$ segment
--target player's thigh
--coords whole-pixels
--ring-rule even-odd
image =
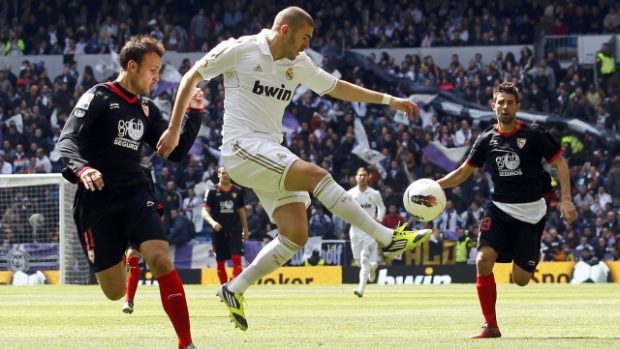
[[[216,261],[223,261],[227,260],[231,258],[230,252],[228,248],[228,239],[224,231],[220,230],[218,233],[214,231],[212,235],[213,243],[213,247],[215,255]]]
[[[292,204],[300,204],[303,206],[304,216],[307,215],[306,210],[310,204],[310,195],[306,192],[290,192],[286,191],[282,192],[265,191],[254,189],[254,191],[265,211],[272,222],[277,223],[275,212],[280,208]],[[307,233],[307,218],[305,221],[305,229],[303,222],[296,222],[295,227],[299,226],[301,228]],[[280,220],[290,223],[290,219],[286,219],[286,217],[281,217]],[[292,212],[299,214],[299,211],[293,210]],[[289,208],[286,208],[284,212],[288,212]],[[288,227],[280,227],[284,229]]]
[[[123,207],[116,201],[111,199],[107,193],[95,192],[81,192],[76,200],[76,206],[74,214],[78,230],[78,236],[86,258],[95,273],[105,270],[119,263],[122,259],[128,244],[127,238],[123,233],[125,225]]]
[[[496,262],[505,263],[512,261],[511,248],[511,240],[509,236],[511,234],[510,227],[507,222],[508,215],[503,212],[491,203],[487,208],[484,215],[481,220],[479,227],[478,246],[480,252],[484,246],[494,250],[496,254],[487,253],[487,256],[481,260],[486,264],[492,264]],[[496,260],[492,260],[487,257],[496,257]],[[477,264],[479,264],[481,259],[479,255]]]
[[[276,143],[258,139],[254,140],[248,139],[240,139],[225,144],[222,148],[222,158],[223,164],[231,178],[240,185],[264,192],[282,192],[285,190],[284,185],[284,180],[288,171],[294,162],[300,158],[288,149]]]
[[[362,246],[362,239],[358,231],[353,227],[351,227],[349,237],[350,235],[350,241],[353,258],[359,261],[361,254]]]
[[[227,248],[231,255],[239,255],[243,256],[244,254],[244,247],[243,243],[242,234],[241,232],[230,232],[228,233],[227,234]]]
[[[535,270],[540,258],[540,249],[542,232],[544,228],[544,218],[539,223],[535,224],[525,223],[527,222],[516,221],[513,242],[513,246],[514,264],[531,275]]]
[[[106,297],[111,300],[117,300],[122,298],[125,294],[126,290],[125,286],[126,270],[122,261],[114,265],[105,269],[95,273],[97,279],[101,289]]]
[[[143,248],[140,246],[144,241],[157,240],[168,241],[161,218],[157,210],[156,205],[157,200],[146,184],[142,186],[135,187],[127,193],[130,198],[127,199],[124,212],[126,224],[124,232],[128,238],[130,246]]]

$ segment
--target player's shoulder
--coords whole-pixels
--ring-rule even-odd
[[[83,93],[80,97],[78,101],[75,105],[75,108],[78,109],[86,110],[90,109],[91,105],[95,106],[98,103],[93,103],[93,101],[101,100],[105,100],[112,92],[110,88],[107,83],[98,83]]]
[[[226,40],[222,41],[213,48],[210,52],[211,55],[216,56],[226,51],[239,51],[256,49],[258,42],[257,34],[253,35],[248,35],[234,38],[234,36]]]
[[[544,127],[538,123],[533,123],[525,124],[524,122],[523,130],[527,132],[540,133],[545,133],[549,131]]]
[[[479,136],[479,139],[484,139],[491,138],[499,134],[499,132],[497,129],[497,124],[493,124],[489,126],[482,131]]]
[[[96,84],[89,89],[84,94],[89,94],[100,96],[108,96],[114,93],[114,92],[110,86],[111,82],[102,82]]]
[[[243,193],[244,189],[244,188],[236,184],[234,184],[232,185],[233,191],[241,193]]]
[[[367,189],[368,190],[370,194],[375,195],[381,196],[379,195],[381,195],[379,191],[378,190],[373,188],[369,186]]]

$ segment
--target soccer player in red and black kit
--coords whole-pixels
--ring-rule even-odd
[[[232,259],[233,265],[233,278],[238,276],[242,271],[241,258],[244,254],[243,241],[248,239],[248,228],[246,215],[243,189],[233,184],[225,168],[222,166],[218,168],[218,174],[219,182],[213,190],[208,190],[205,194],[202,216],[209,223],[213,229],[213,243],[217,264],[217,272],[219,280],[222,285],[228,282],[228,276],[225,267],[226,260]]]
[[[472,173],[474,168],[486,165],[486,170],[490,171],[495,189],[490,202],[481,221],[476,262],[477,272],[476,288],[485,322],[480,332],[470,338],[491,338],[502,337],[496,319],[496,285],[492,270],[495,262],[506,263],[513,261],[512,276],[515,283],[521,287],[528,284],[536,268],[539,258],[541,236],[545,223],[546,203],[543,197],[547,190],[549,177],[542,168],[542,158],[556,168],[559,182],[561,186],[561,199],[560,208],[562,216],[570,223],[576,218],[576,211],[572,202],[569,171],[566,160],[561,155],[562,149],[555,139],[542,127],[535,125],[527,125],[516,119],[516,113],[519,109],[519,90],[511,83],[502,83],[494,91],[492,106],[496,114],[498,123],[486,129],[478,137],[465,162],[461,166],[438,181],[442,188],[449,188],[464,182]]]
[[[155,149],[160,136],[173,125],[169,126],[154,103],[146,97],[158,82],[164,48],[155,38],[148,36],[137,36],[131,38],[120,51],[119,60],[122,69],[116,81],[96,85],[82,95],[70,115],[60,136],[58,146],[62,157],[67,167],[63,172],[65,177],[79,184],[74,205],[74,214],[81,243],[88,260],[95,273],[101,288],[107,299],[118,300],[125,295],[125,270],[122,259],[128,244],[137,246],[158,282],[163,307],[171,321],[178,337],[178,348],[195,348],[192,342],[188,309],[183,285],[169,258],[167,238],[156,207],[156,198],[140,165],[141,148],[145,142]],[[204,112],[203,92],[197,92],[192,99],[182,129],[179,143],[168,158],[173,161],[180,161],[184,157],[196,138]]]

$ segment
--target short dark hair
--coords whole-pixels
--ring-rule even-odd
[[[289,25],[293,30],[299,29],[304,25],[314,27],[314,22],[312,16],[305,11],[301,8],[296,6],[290,6],[280,11],[276,16],[273,24],[272,29],[276,29],[285,24]]]
[[[137,36],[132,36],[125,44],[122,48],[119,54],[119,62],[124,71],[125,70],[130,60],[132,60],[139,64],[145,54],[153,52],[162,57],[165,52],[164,46],[154,37],[147,35],[139,35]]]
[[[356,172],[356,173],[362,171],[367,172],[365,173],[370,174],[370,172],[367,167],[361,166],[363,167],[359,167]]]
[[[493,96],[493,101],[495,101],[499,93],[505,93],[514,95],[517,102],[519,101],[519,93],[518,89],[513,82],[504,82],[497,86],[494,91]]]

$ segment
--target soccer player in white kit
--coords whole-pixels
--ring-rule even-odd
[[[308,238],[308,220],[306,209],[310,202],[309,191],[329,210],[367,233],[378,241],[385,254],[397,254],[416,247],[430,237],[431,230],[406,231],[404,225],[392,230],[378,223],[363,210],[332,177],[325,169],[301,159],[281,144],[283,114],[297,86],[302,84],[320,95],[328,94],[332,97],[347,101],[384,104],[412,115],[419,112],[417,105],[408,100],[369,90],[334,77],[315,65],[303,51],[308,47],[314,28],[313,18],[300,7],[288,7],[277,14],[271,29],[264,29],[257,34],[223,41],[204,56],[185,74],[180,83],[168,130],[161,138],[157,146],[157,152],[166,157],[177,144],[183,115],[192,95],[193,89],[200,81],[223,75],[225,88],[223,136],[221,151],[223,164],[232,179],[240,185],[253,189],[271,220],[277,224],[279,235],[264,247],[249,266],[236,278],[219,288],[217,294],[227,306],[232,320],[241,330],[248,330],[243,305],[243,293],[260,278],[276,270],[304,246]]]
[[[358,287],[352,292],[359,297],[363,297],[364,291],[367,283],[375,280],[378,263],[378,246],[377,241],[360,229],[352,225],[349,232],[352,251],[354,258],[359,261],[360,266],[359,281]],[[379,191],[369,187],[369,171],[364,166],[357,170],[355,178],[357,185],[348,191],[349,195],[365,210],[368,215],[374,218],[378,223],[382,222],[385,215],[386,209]]]

